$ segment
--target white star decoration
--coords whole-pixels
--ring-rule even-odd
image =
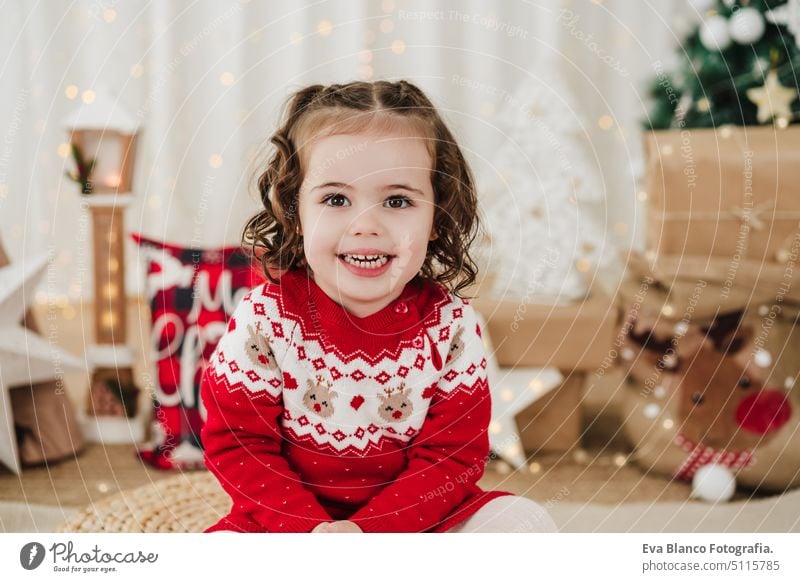
[[[561,384],[564,378],[556,368],[499,368],[494,353],[494,349],[488,336],[488,329],[480,315],[478,315],[487,359],[487,371],[492,401],[492,418],[489,428],[490,447],[497,454],[517,469],[526,467],[526,458],[515,416],[527,408],[544,395]]]
[[[75,370],[86,371],[82,362],[24,327],[20,323],[27,308],[31,304],[33,295],[46,266],[46,257],[42,257],[32,260],[25,260],[0,269],[0,462],[18,474],[20,469],[13,419],[8,389],[53,379],[66,372]]]

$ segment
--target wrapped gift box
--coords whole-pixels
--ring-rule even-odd
[[[761,261],[787,262],[787,251],[800,231],[800,198],[795,194],[800,185],[800,128],[746,127],[725,126],[717,129],[698,129],[648,132],[645,137],[647,169],[645,190],[647,194],[647,248],[656,255],[741,257]]]
[[[571,303],[554,305],[528,302],[511,298],[498,299],[480,291],[491,286],[478,284],[467,292],[473,306],[484,319],[498,365],[507,368],[555,368],[561,371],[565,379],[560,385],[517,414],[515,418],[520,434],[522,447],[527,454],[567,452],[580,444],[582,420],[581,409],[587,373],[592,373],[613,364],[613,342],[620,324],[620,310],[612,299],[598,290],[592,289],[584,300]]]
[[[599,292],[592,291],[587,299],[573,303],[562,305],[552,305],[529,303],[511,298],[498,300],[484,295],[477,295],[472,301],[473,306],[486,320],[490,336],[495,347],[498,364],[504,367],[551,367],[568,372],[574,370],[593,371],[602,365],[608,358],[610,347],[618,326],[618,310],[611,298]]]

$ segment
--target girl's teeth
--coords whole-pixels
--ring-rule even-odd
[[[349,255],[344,255],[344,260],[349,263],[364,268],[376,268],[385,264],[390,259],[386,256],[374,257],[368,258],[363,255],[357,255],[353,256]]]

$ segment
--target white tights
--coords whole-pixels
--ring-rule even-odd
[[[558,532],[557,526],[544,508],[536,502],[524,497],[508,495],[496,498],[487,503],[469,518],[447,531],[447,533],[553,533]],[[227,532],[230,530],[219,530],[213,533]]]
[[[487,503],[469,518],[448,531],[448,533],[553,533],[558,531],[557,527],[545,508],[528,498],[517,496],[508,495],[496,498]]]

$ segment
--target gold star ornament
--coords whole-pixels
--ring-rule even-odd
[[[797,89],[781,85],[776,72],[772,70],[767,75],[764,86],[750,89],[746,92],[748,98],[758,107],[757,116],[758,122],[763,124],[775,118],[787,120],[792,118],[791,104],[798,96]]]

